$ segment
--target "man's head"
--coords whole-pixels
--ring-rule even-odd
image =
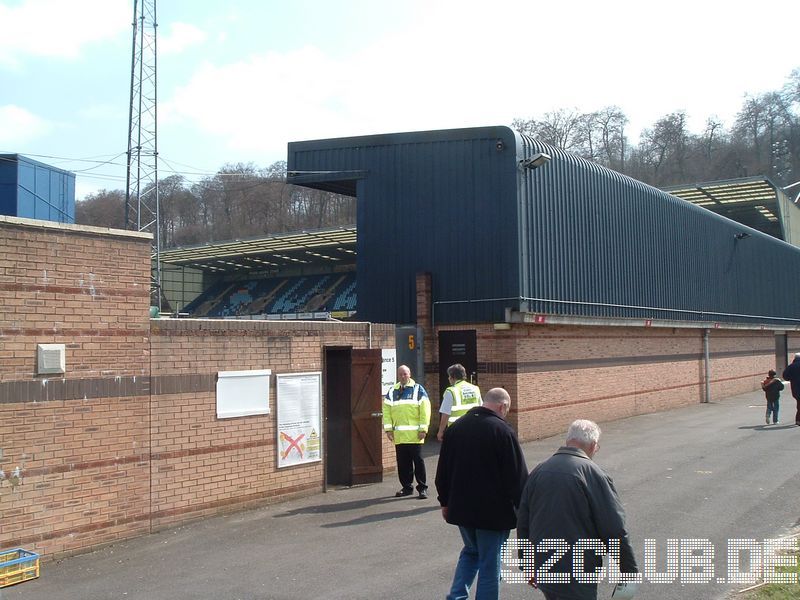
[[[582,449],[591,459],[599,448],[599,442],[601,431],[597,424],[592,421],[583,419],[580,419],[573,422],[570,426],[567,433],[566,446]]]
[[[483,398],[483,406],[494,412],[505,419],[509,411],[511,401],[510,396],[506,390],[502,388],[491,388]]]
[[[411,372],[409,367],[405,365],[400,365],[397,370],[397,378],[400,383],[404,386],[408,384],[411,377]]]
[[[466,379],[466,369],[460,364],[457,363],[450,366],[447,370],[448,378],[451,384],[453,384],[458,381]]]
[[[772,377],[771,378],[776,376],[776,371],[771,369],[768,372],[768,377]]]

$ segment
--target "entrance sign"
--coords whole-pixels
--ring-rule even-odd
[[[382,359],[382,364],[381,381],[382,395],[385,395],[389,389],[395,384],[396,380],[397,361],[396,350],[394,349],[381,349]]]

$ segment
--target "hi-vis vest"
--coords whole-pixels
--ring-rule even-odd
[[[453,397],[453,402],[447,425],[451,425],[459,418],[472,408],[482,405],[482,401],[480,389],[476,386],[465,381],[461,380],[452,386],[447,388],[451,393]]]
[[[383,423],[385,432],[393,432],[394,444],[422,444],[425,440],[419,438],[419,431],[427,433],[430,420],[431,410],[430,402],[427,393],[423,387],[412,380],[402,389],[399,382],[389,389],[384,399],[383,408]]]

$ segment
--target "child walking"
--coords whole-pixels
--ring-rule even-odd
[[[779,421],[778,417],[780,392],[784,389],[784,385],[782,381],[776,378],[776,371],[770,369],[766,378],[761,384],[762,389],[765,392],[767,403],[765,423],[770,425],[770,414],[772,414],[772,423],[776,425]]]

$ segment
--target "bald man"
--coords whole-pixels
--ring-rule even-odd
[[[383,413],[384,430],[389,440],[395,443],[398,476],[402,487],[395,495],[397,498],[413,495],[413,482],[416,477],[418,498],[424,499],[428,498],[425,464],[421,454],[421,449],[428,431],[431,413],[430,401],[426,389],[411,378],[411,372],[408,366],[402,364],[397,371],[397,383],[388,390],[384,398]]]

